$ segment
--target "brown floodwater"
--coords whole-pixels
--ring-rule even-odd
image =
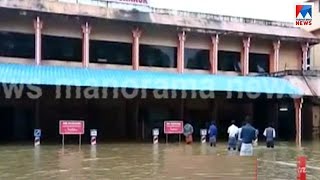
[[[21,145],[0,145],[0,179],[40,179],[62,179],[60,180],[71,179],[79,180],[86,179],[185,179],[219,179],[234,180],[240,179],[247,180],[254,179],[257,172],[259,180],[279,179],[291,180],[296,178],[296,160],[298,155],[304,155],[308,157],[307,166],[307,180],[313,180],[320,179],[320,142],[304,143],[303,148],[299,150],[291,143],[278,143],[275,149],[266,149],[262,144],[255,148],[255,157],[244,158],[239,156],[237,152],[227,152],[225,144],[220,144],[215,148],[205,145],[196,143],[192,145],[178,144],[160,144],[156,145],[150,144],[129,143],[113,144],[99,144],[95,147],[88,145],[82,145],[80,149],[78,145],[67,145],[63,148],[59,145],[43,145],[36,147]]]

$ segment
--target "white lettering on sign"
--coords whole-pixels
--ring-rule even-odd
[[[298,169],[299,175],[301,173],[305,174],[306,172],[306,167],[299,167]]]

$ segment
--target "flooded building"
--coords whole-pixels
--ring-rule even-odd
[[[199,138],[200,128],[206,128],[212,120],[216,121],[221,139],[226,137],[226,130],[232,120],[236,120],[239,127],[246,115],[252,116],[254,120],[253,124],[261,133],[269,122],[274,122],[280,140],[301,140],[303,132],[308,133],[305,123],[311,120],[307,118],[301,117],[304,92],[279,73],[288,70],[303,71],[307,64],[309,47],[319,42],[318,38],[308,31],[295,27],[290,23],[226,16],[159,9],[150,7],[142,1],[134,1],[136,5],[105,1],[11,0],[0,0],[0,7],[2,14],[0,24],[0,62],[1,101],[0,114],[2,121],[0,128],[0,141],[4,142],[32,140],[34,127],[42,129],[44,141],[60,141],[59,128],[59,120],[84,120],[86,124],[86,140],[90,128],[98,129],[98,140],[123,141],[129,140],[140,141],[151,141],[152,128],[159,128],[163,140],[163,121],[168,120],[181,120],[191,122],[195,129],[195,136]]]

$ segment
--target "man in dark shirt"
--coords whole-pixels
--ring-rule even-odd
[[[269,127],[268,127],[265,129],[263,134],[266,138],[266,144],[267,148],[274,148],[274,138],[276,137],[276,133],[274,128],[273,127],[272,123],[269,123]]]
[[[217,127],[216,127],[214,122],[211,122],[211,124],[208,131],[209,137],[209,142],[211,147],[214,146],[215,148],[216,144],[217,130]]]
[[[253,154],[253,146],[252,142],[256,139],[256,129],[252,127],[250,123],[251,121],[251,117],[249,116],[248,115],[245,119],[245,124],[241,129],[240,138],[242,142],[240,153],[240,156],[252,156]]]

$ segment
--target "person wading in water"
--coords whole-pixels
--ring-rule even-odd
[[[193,138],[192,135],[194,130],[192,125],[191,124],[187,122],[184,126],[184,132],[185,140],[187,144],[191,144],[193,142]]]
[[[249,116],[248,115],[245,119],[245,125],[243,126],[242,127],[240,135],[240,140],[241,138],[242,142],[240,153],[240,156],[252,156],[253,154],[253,141],[255,141],[257,137],[256,134],[256,130],[255,128],[251,126],[250,121],[251,123],[251,117]]]
[[[211,148],[212,146],[216,147],[217,135],[217,128],[214,121],[212,121],[208,131],[209,137],[209,141]]]
[[[276,133],[274,128],[273,127],[272,123],[269,123],[269,127],[268,127],[265,129],[263,134],[266,138],[266,144],[267,148],[274,148],[274,138],[276,137]]]
[[[235,124],[235,120],[232,120],[231,124],[228,129],[227,132],[229,135],[228,146],[228,150],[232,150],[230,149],[236,150],[237,142],[237,137],[239,130],[238,128]]]

